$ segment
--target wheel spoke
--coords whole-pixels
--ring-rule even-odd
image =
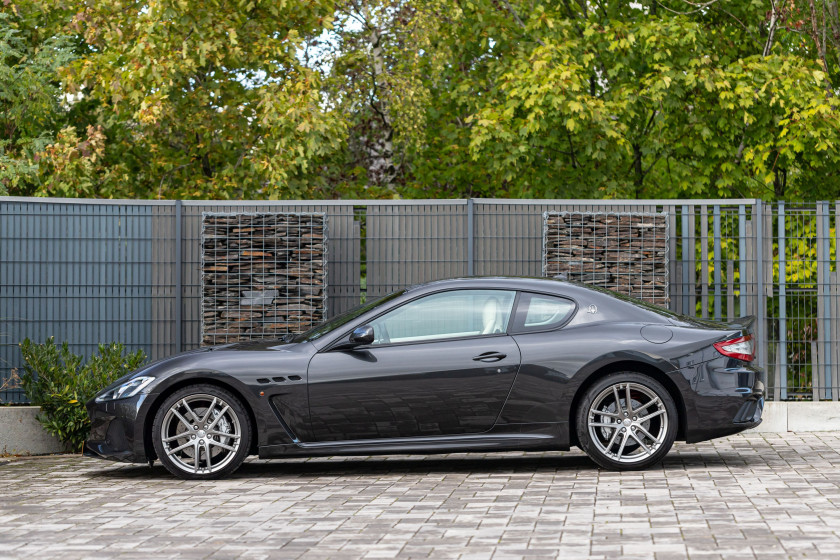
[[[225,405],[224,407],[210,424],[206,428],[208,431],[213,429],[226,412],[230,409],[229,405]]]
[[[182,399],[181,402],[182,406],[184,406],[188,413],[192,416],[196,423],[200,421],[197,415],[192,409],[187,402],[186,399]],[[177,412],[176,410],[176,414],[178,414]]]
[[[231,451],[237,450],[233,447],[212,439],[208,441],[210,445],[212,445]]]
[[[172,410],[173,414],[178,417],[178,418],[185,426],[189,428],[189,427],[192,423],[187,420],[179,413],[177,409],[173,407]]]
[[[165,438],[162,440],[164,443],[168,443],[175,440],[179,439],[185,436],[187,436],[191,433],[188,431],[186,431],[181,433],[170,437]]]
[[[633,413],[630,383],[627,383],[625,387],[626,403],[626,410],[631,417]]]
[[[620,433],[620,430],[616,429],[613,434],[612,437],[606,447],[606,450],[609,452],[612,448],[616,441]]]
[[[206,423],[215,406],[218,401],[218,397],[213,397],[213,399],[210,405],[207,409],[204,416],[201,420],[201,423]]]
[[[620,401],[621,400],[619,394],[617,385],[613,385],[612,389],[613,391],[614,396],[616,405],[616,413],[620,413],[622,409]]]
[[[614,413],[603,410],[598,410],[600,411],[595,412],[595,416],[602,416],[610,418],[619,418],[622,416],[617,413]]]
[[[210,449],[209,440],[205,440],[204,446],[204,450],[206,459],[206,466],[208,470],[212,470],[212,455]]]
[[[628,439],[629,438],[629,434],[628,432],[624,432],[623,438],[620,445],[617,455],[617,459],[620,461]]]
[[[637,428],[639,432],[640,431],[653,442],[657,442],[657,438],[652,435],[649,431],[642,426],[637,424]]]
[[[630,434],[639,444],[643,449],[645,451],[646,455],[650,455],[651,454],[651,450],[645,444],[636,434],[631,431]]]
[[[213,430],[211,431],[207,431],[208,435],[214,435],[222,437],[236,439],[236,440],[240,439],[240,435],[238,434],[223,432],[217,430]]]
[[[637,413],[650,407],[651,405],[660,403],[661,402],[659,397],[657,396],[656,398],[643,405],[642,405],[633,412]]]
[[[193,465],[195,474],[196,473],[198,473],[199,467],[200,447],[198,441],[196,440],[194,444],[194,465]]]
[[[638,420],[639,424],[649,420],[650,419],[661,415],[665,413],[665,409],[660,409]]]
[[[598,427],[610,428],[614,428],[616,429],[622,425],[620,423],[608,422],[589,422],[589,426]]]
[[[188,441],[187,443],[183,444],[182,445],[175,448],[167,451],[167,455],[171,455],[180,451],[191,445],[193,445],[193,441]]]

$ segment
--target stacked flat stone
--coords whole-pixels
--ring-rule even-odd
[[[656,304],[667,305],[669,301],[668,274],[668,225],[667,214],[548,212],[544,216],[544,274],[550,277],[559,276],[612,290]]]
[[[202,344],[207,345],[258,339],[277,338],[284,334],[302,332],[325,319],[326,307],[326,217],[322,214],[265,213],[257,214],[226,214],[204,213],[202,224]]]

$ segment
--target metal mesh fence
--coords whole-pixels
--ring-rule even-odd
[[[91,355],[98,343],[117,340],[157,358],[201,345],[202,319],[202,215],[206,213],[323,213],[329,225],[326,261],[326,298],[328,318],[372,297],[421,282],[467,275],[540,276],[543,272],[544,212],[663,213],[670,232],[666,240],[670,309],[687,315],[729,321],[748,314],[757,316],[757,363],[767,369],[772,399],[838,399],[840,392],[838,337],[840,330],[840,303],[836,253],[838,204],[825,202],[795,205],[754,200],[571,201],[555,200],[313,201],[294,202],[104,201],[6,198],[0,198],[0,383],[22,365],[18,344],[27,337],[40,342],[51,336],[70,343],[76,353]],[[2,402],[24,400],[19,390],[0,391]]]

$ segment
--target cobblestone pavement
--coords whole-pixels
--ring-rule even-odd
[[[827,434],[749,434],[696,445],[677,444],[662,466],[645,472],[617,473],[599,470],[580,452],[532,454],[468,454],[315,459],[266,462],[252,459],[228,481],[188,482],[173,478],[161,467],[130,466],[77,457],[22,459],[0,465],[0,557],[7,558],[392,558],[571,558],[575,557],[632,558],[748,558],[819,557],[840,559],[840,435]]]

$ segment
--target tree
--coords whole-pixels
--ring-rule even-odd
[[[316,74],[302,64],[297,55],[303,40],[329,27],[334,6],[328,0],[287,3],[259,0],[248,4],[219,0],[198,3],[175,0],[141,4],[124,0],[110,0],[93,3],[81,3],[71,23],[92,51],[68,67],[65,75],[71,90],[99,101],[98,116],[108,135],[106,150],[113,174],[121,178],[106,195],[205,198],[276,198],[308,196],[307,186],[293,179],[308,172],[311,160],[333,150],[340,141],[342,121],[323,107]]]
[[[674,14],[689,3],[655,1],[643,7],[621,2],[596,2],[592,5],[563,2],[555,11],[539,6],[522,16],[509,4],[511,19],[520,27],[522,40],[497,46],[505,51],[486,65],[496,84],[472,119],[470,152],[516,186],[515,191],[541,196],[593,194],[606,197],[739,196],[806,196],[814,181],[824,181],[839,162],[834,150],[840,130],[835,96],[827,93],[827,76],[816,60],[791,54],[769,39],[763,1],[740,2],[736,12],[710,8]],[[826,186],[837,192],[837,178]]]
[[[62,91],[57,78],[59,68],[69,63],[74,55],[68,39],[59,35],[45,38],[27,36],[21,25],[20,18],[8,13],[0,12],[0,194],[28,194],[37,188],[40,182],[39,154],[52,142],[56,133],[67,120],[67,110],[61,104]]]
[[[5,112],[16,136],[3,138],[4,183],[15,192],[65,196],[229,198],[440,197],[485,196],[534,197],[748,197],[806,199],[837,197],[839,153],[840,19],[834,3],[821,0],[744,0],[739,2],[672,0],[563,0],[551,3],[534,0],[338,0],[237,3],[225,0],[194,3],[178,0],[136,4],[127,0],[71,1],[46,4],[22,0],[0,8],[15,21],[19,46],[4,47],[5,83],[23,87],[22,69],[31,67],[45,117],[24,130],[21,113]],[[47,66],[33,62],[44,45],[59,45],[68,59]],[[19,111],[42,111],[19,90],[3,102]]]

